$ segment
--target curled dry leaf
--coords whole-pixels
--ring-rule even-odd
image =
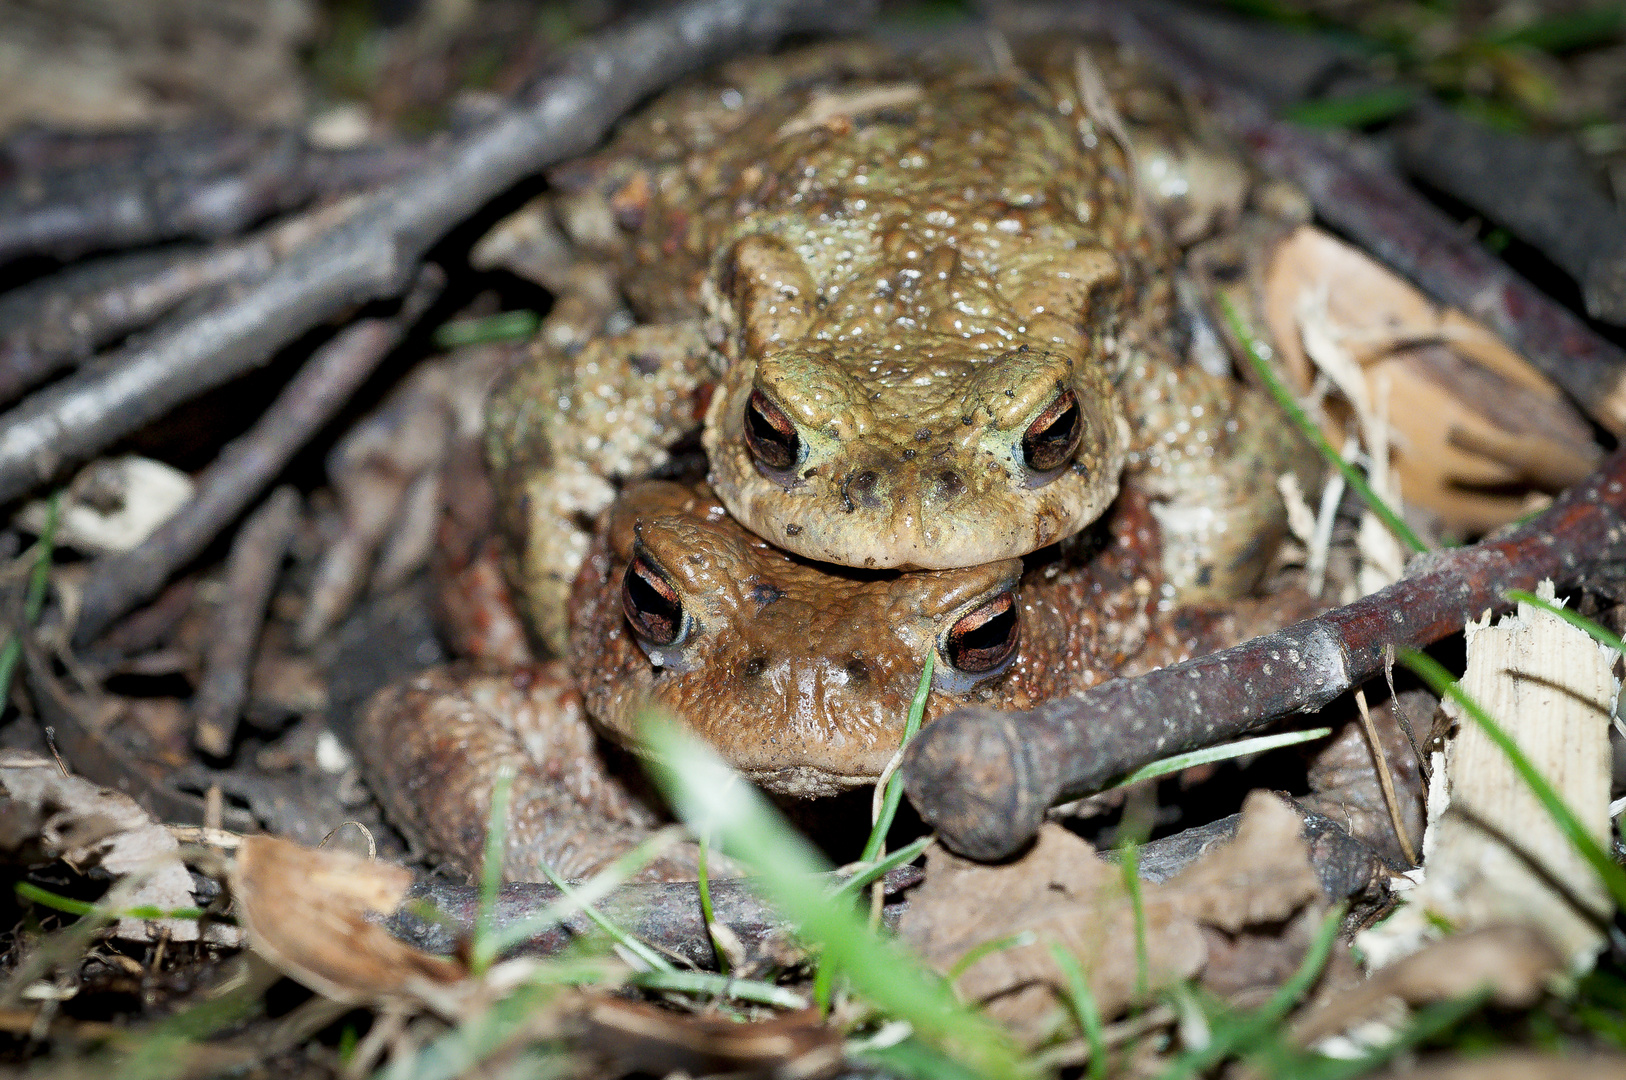
[[[190,873],[180,858],[178,842],[129,796],[62,772],[55,761],[20,751],[0,750],[0,848],[29,857],[59,858],[81,872],[96,865],[117,879],[135,875],[144,880],[124,900],[131,907],[151,906],[165,911],[195,906]],[[142,920],[118,919],[114,933],[130,940],[150,940],[162,932],[172,941],[198,941],[199,923],[185,919]],[[223,942],[231,939],[230,927],[210,927],[209,940]]]
[[[1562,972],[1563,960],[1544,935],[1530,926],[1509,924],[1455,934],[1374,973],[1370,979],[1325,1002],[1293,1025],[1293,1038],[1301,1044],[1310,1044],[1376,1017],[1392,999],[1412,1007],[1463,997],[1489,989],[1492,1001],[1505,1009],[1528,1009],[1541,996],[1550,979]]]
[[[971,862],[936,848],[929,857],[926,883],[912,898],[899,932],[937,968],[948,972],[974,948],[1027,932],[1033,941],[992,951],[971,964],[956,983],[965,998],[987,1003],[990,1012],[1030,1039],[1041,1036],[1068,980],[1056,968],[1049,946],[1059,944],[1077,956],[1104,1017],[1117,1014],[1135,998],[1137,974],[1135,915],[1120,869],[1098,858],[1089,843],[1055,824],[1043,828],[1033,849],[1013,863],[991,866]],[[1247,929],[1286,924],[1297,913],[1321,900],[1322,892],[1300,835],[1300,818],[1277,797],[1257,791],[1248,798],[1235,840],[1213,848],[1189,868],[1161,884],[1142,883],[1147,961],[1151,990],[1201,973],[1209,957],[1208,934],[1235,935]],[[1227,957],[1227,983],[1235,984],[1235,957]]]
[[[426,987],[462,980],[463,969],[451,961],[422,952],[395,939],[372,918],[389,914],[400,904],[413,878],[405,868],[341,853],[316,850],[270,836],[244,836],[228,876],[240,920],[248,932],[250,948],[284,973],[324,996],[341,1003],[417,997]]]
[[[812,1078],[831,1074],[842,1063],[843,1039],[838,1027],[825,1023],[816,1009],[794,1012],[748,1023],[721,1016],[696,1016],[610,997],[601,997],[586,1007],[584,1042],[612,1059],[623,1070],[662,1076],[677,1074],[705,1075],[741,1073]]]
[[[1310,226],[1300,226],[1274,247],[1260,281],[1262,314],[1289,373],[1307,391],[1314,375],[1309,346],[1316,341],[1335,344],[1365,375],[1365,393],[1375,409],[1385,381],[1394,463],[1405,499],[1433,509],[1450,526],[1481,532],[1525,513],[1529,491],[1555,491],[1585,477],[1601,456],[1585,420],[1563,399],[1558,389],[1486,328],[1454,309],[1440,309],[1405,281],[1358,250]],[[1338,429],[1331,439],[1338,446],[1344,434]]]

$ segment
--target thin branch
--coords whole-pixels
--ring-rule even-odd
[[[239,716],[248,696],[250,671],[266,612],[283,560],[298,525],[300,498],[292,487],[276,489],[264,505],[252,514],[235,536],[227,562],[225,587],[213,617],[204,659],[204,671],[193,702],[196,743],[209,754],[222,758],[230,752]]]
[[[518,105],[501,113],[403,178],[374,193],[354,218],[284,262],[246,293],[143,344],[101,361],[26,400],[0,421],[0,502],[15,499],[71,461],[82,460],[189,399],[259,366],[299,335],[356,303],[398,294],[408,285],[424,252],[456,224],[521,179],[596,144],[613,121],[649,92],[733,52],[765,48],[789,33],[853,30],[869,15],[869,4],[833,0],[692,0],[581,44]]]
[[[1398,143],[1405,166],[1430,184],[1477,209],[1543,253],[1578,283],[1590,317],[1619,325],[1626,324],[1626,215],[1588,181],[1587,166],[1573,146],[1561,139],[1540,140],[1497,130],[1440,106],[1421,108],[1416,120],[1405,127]]]
[[[443,276],[431,266],[396,316],[364,319],[351,324],[316,351],[249,431],[228,445],[200,479],[194,497],[136,548],[97,561],[84,585],[74,639],[80,647],[92,641],[116,619],[157,594],[174,574],[193,561],[276,477],[301,447],[341,409],[439,294]]]
[[[353,209],[353,203],[340,203],[289,218],[240,241],[202,249],[190,247],[116,256],[77,264],[0,296],[0,403],[8,403],[63,369],[88,359],[98,348],[149,325],[191,297],[261,278],[279,261],[325,228],[332,227]]]
[[[311,147],[297,130],[285,129],[243,129],[203,126],[171,131],[162,130],[125,136],[38,138],[33,161],[15,152],[5,155],[21,166],[0,191],[0,264],[25,255],[46,254],[65,259],[91,251],[120,249],[183,238],[216,239],[234,235],[270,216],[302,205],[319,196],[363,189],[399,176],[425,159],[426,148],[384,145],[328,150]]]
[[[1233,739],[1290,713],[1315,711],[1381,671],[1389,646],[1421,647],[1461,630],[1464,623],[1488,610],[1505,610],[1508,589],[1533,590],[1542,579],[1552,579],[1560,590],[1575,587],[1626,560],[1626,454],[1623,448],[1587,480],[1569,490],[1539,517],[1501,539],[1415,559],[1409,577],[1357,602],[1241,645],[1020,712],[1002,713],[976,707],[951,714],[926,727],[905,752],[902,774],[910,800],[950,847],[978,859],[1008,856],[1030,839],[1050,804],[1096,791],[1119,775],[1164,757]]]
[[[640,940],[685,958],[699,968],[715,969],[716,956],[703,913],[697,882],[632,883],[617,887],[593,906],[604,916]],[[431,878],[413,886],[400,906],[384,920],[391,933],[420,948],[440,954],[452,953],[472,934],[480,903],[478,886]],[[1380,894],[1389,871],[1374,851],[1329,818],[1295,805],[1318,878],[1329,900],[1370,899]],[[782,965],[799,955],[788,924],[754,893],[749,879],[736,878],[710,881],[714,921],[739,939],[747,966]],[[1143,879],[1156,882],[1173,877],[1214,845],[1233,838],[1241,815],[1227,817],[1141,846],[1137,870]],[[560,891],[547,883],[517,883],[502,886],[488,924],[493,932],[535,921],[538,915],[560,899]],[[519,946],[519,951],[542,954],[559,953],[594,925],[579,912],[562,924],[540,929]],[[908,904],[904,892],[922,879],[922,869],[903,865],[884,876],[885,922],[893,925]],[[1102,859],[1115,858],[1114,852],[1101,852]]]

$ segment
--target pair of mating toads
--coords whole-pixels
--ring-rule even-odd
[[[635,842],[656,819],[606,768],[593,729],[630,744],[637,715],[650,703],[682,718],[748,777],[780,796],[822,796],[873,782],[894,755],[928,652],[936,664],[926,721],[968,702],[1015,709],[1209,649],[1297,613],[1282,608],[1249,617],[1205,606],[1253,590],[1286,529],[1277,477],[1315,471],[1307,451],[1266,398],[1231,377],[1198,294],[1183,286],[1182,249],[1277,204],[1169,89],[1113,48],[1071,41],[1040,44],[996,65],[904,61],[867,46],[836,45],[735,64],[668,94],[625,124],[606,151],[557,171],[549,209],[573,253],[553,271],[557,303],[526,363],[494,393],[486,449],[514,588],[534,635],[559,661],[498,672],[464,666],[430,671],[375,698],[358,732],[363,760],[410,836],[464,866],[478,862],[494,767],[517,767],[505,872],[535,880],[540,859],[568,878],[585,875]],[[704,483],[641,479],[666,467],[699,431],[709,471]],[[649,869],[649,876],[692,876],[692,857],[681,850]]]

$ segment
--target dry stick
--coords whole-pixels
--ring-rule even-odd
[[[355,207],[351,201],[290,217],[243,240],[205,249],[168,250],[113,257],[75,265],[0,296],[0,403],[8,403],[59,371],[89,358],[97,348],[150,324],[187,299],[209,290],[259,280],[281,259],[320,232],[335,225]]]
[[[137,548],[98,560],[84,586],[74,640],[81,647],[94,640],[111,622],[156,595],[175,573],[193,561],[270,484],[302,446],[336,414],[402,338],[439,293],[443,278],[437,269],[428,268],[396,316],[358,320],[318,349],[249,431],[225,447],[217,460],[202,474],[193,497]]]
[[[1550,258],[1579,284],[1589,316],[1616,324],[1626,324],[1626,216],[1590,182],[1586,164],[1568,140],[1540,140],[1495,129],[1435,104],[1419,109],[1416,120],[1406,126],[1398,143],[1405,167],[1431,184],[1482,212]]]
[[[1461,308],[1482,321],[1571,395],[1595,420],[1615,434],[1626,433],[1626,353],[1596,333],[1580,318],[1530,284],[1389,170],[1322,134],[1272,119],[1259,100],[1208,64],[1199,42],[1179,35],[1165,5],[1146,2],[1128,6],[1100,0],[1078,0],[1064,4],[1022,8],[1026,30],[1072,26],[1103,32],[1147,54],[1249,148],[1261,168],[1304,189],[1321,217],[1439,301]]]
[[[997,859],[1015,852],[1033,835],[1049,805],[1093,792],[1115,778],[1158,759],[1231,740],[1292,712],[1313,712],[1382,670],[1389,645],[1424,646],[1454,633],[1488,609],[1505,610],[1507,589],[1530,589],[1547,577],[1563,589],[1583,584],[1590,574],[1626,559],[1626,448],[1615,452],[1595,474],[1562,495],[1545,513],[1502,539],[1416,558],[1407,579],[1349,605],[1226,650],[1129,679],[1120,679],[1025,712],[1001,713],[981,708],[964,709],[930,724],[907,748],[902,768],[907,794],[948,846],[973,858]]]
[[[246,521],[235,538],[227,560],[225,588],[211,621],[212,630],[204,658],[203,673],[193,704],[196,743],[206,752],[220,758],[229,754],[239,717],[248,696],[250,671],[268,605],[286,552],[297,528],[300,499],[293,487],[279,487]]]
[[[1385,751],[1373,721],[1363,688],[1357,688],[1354,692],[1354,697],[1371,753],[1375,770],[1395,834],[1408,864],[1414,866],[1419,864],[1419,859],[1403,821]],[[1391,709],[1399,710],[1398,703],[1391,701]]]
[[[320,195],[365,189],[402,175],[427,157],[426,148],[394,145],[373,145],[330,150],[311,147],[297,130],[223,128],[217,126],[144,133],[95,145],[95,137],[80,140],[85,160],[65,167],[34,163],[0,190],[0,264],[31,253],[71,258],[87,251],[127,248],[186,237],[212,239],[234,235],[262,219],[303,204]]]
[[[394,295],[405,288],[424,252],[462,220],[518,181],[596,144],[613,121],[645,95],[688,72],[740,50],[766,48],[789,33],[853,30],[870,14],[865,0],[691,0],[581,43],[518,105],[493,118],[400,180],[374,193],[354,219],[293,255],[247,292],[138,346],[90,367],[26,399],[0,421],[0,503],[15,499],[71,461],[82,460],[187,400],[260,365],[300,334],[358,302]]]
[[[702,914],[697,882],[632,883],[617,887],[593,906],[635,937],[704,968],[715,968],[717,957]],[[480,902],[480,887],[431,878],[414,885],[384,924],[394,935],[422,949],[441,954],[453,953],[472,934]],[[1338,822],[1294,804],[1316,873],[1329,899],[1369,896],[1374,883],[1387,878],[1388,870],[1371,848],[1353,837]],[[754,891],[750,879],[723,879],[710,882],[714,920],[738,938],[748,964],[773,959],[781,963],[795,952],[790,928]],[[1231,816],[1143,845],[1137,870],[1145,881],[1165,881],[1187,867],[1213,846],[1234,837],[1241,815]],[[550,883],[515,883],[502,886],[487,928],[500,933],[517,924],[533,921],[561,896]],[[525,952],[549,954],[564,950],[577,936],[595,930],[588,916],[578,913],[562,924],[541,925],[519,948]],[[882,916],[893,925],[908,902],[899,895],[923,878],[920,868],[906,866],[893,869],[878,884],[890,899]],[[432,909],[439,917],[429,917],[423,908]]]

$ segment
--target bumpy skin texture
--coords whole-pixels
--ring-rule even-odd
[[[811,563],[777,550],[734,522],[709,490],[652,481],[630,489],[617,504],[577,580],[573,598],[572,668],[594,721],[615,739],[632,743],[637,714],[649,704],[681,717],[749,778],[778,793],[813,797],[874,781],[897,750],[927,650],[935,650],[937,673],[925,720],[970,703],[1016,709],[1219,646],[1235,631],[1233,616],[1160,612],[1157,533],[1143,500],[1127,496],[1112,516],[1104,548],[1024,570],[1019,559],[939,572],[869,573]],[[947,638],[958,619],[1012,590],[1020,643],[1013,663],[984,682],[955,668]],[[678,639],[665,647],[640,638],[626,614],[623,592],[634,559],[664,578],[681,613]]]
[[[953,568],[1022,555],[1078,531],[1114,498],[1127,456],[1183,420],[1122,381],[1128,370],[1178,371],[1167,229],[1186,239],[1233,218],[1246,185],[1174,130],[1183,118],[1177,105],[1104,49],[1087,62],[1129,115],[1129,125],[1081,105],[1072,44],[1035,58],[1028,71],[923,70],[850,46],[734,65],[664,98],[627,125],[608,149],[557,174],[561,223],[592,258],[619,265],[632,313],[688,344],[675,349],[608,347],[643,358],[644,376],[548,351],[537,359],[568,373],[522,376],[497,398],[490,451],[524,546],[521,570],[556,594],[585,547],[584,507],[605,502],[610,482],[633,478],[636,454],[593,455],[593,440],[633,441],[583,405],[599,398],[633,411],[651,377],[707,394],[693,342],[703,333],[718,378],[703,429],[715,488],[734,516],[764,539],[807,557],[858,567]],[[1079,447],[1059,465],[1022,444],[1071,404]],[[1115,130],[1146,142],[1139,170],[1170,222],[1153,226],[1130,179],[1136,171]],[[1197,394],[1218,404],[1196,428],[1212,427],[1244,390],[1229,384]],[[1175,504],[1207,498],[1203,483],[1163,484],[1157,497]],[[1217,204],[1195,202],[1189,181],[1224,174]],[[1176,562],[1232,562],[1231,554],[1177,556],[1183,533],[1168,547]],[[548,642],[558,645],[560,618],[535,608]],[[1261,507],[1241,506],[1243,515],[1282,516],[1270,490]],[[1074,432],[1072,416],[1051,431]],[[669,447],[670,426],[653,436]]]
[[[503,877],[517,881],[543,880],[539,863],[568,880],[588,877],[647,836],[659,819],[608,772],[593,729],[585,722],[581,699],[562,665],[555,662],[499,672],[463,663],[428,669],[408,681],[390,686],[371,698],[356,728],[357,749],[373,787],[397,824],[418,847],[473,873],[482,863],[494,781],[504,769],[512,774]],[[696,869],[693,848],[679,848],[646,867],[639,880],[694,880]]]

